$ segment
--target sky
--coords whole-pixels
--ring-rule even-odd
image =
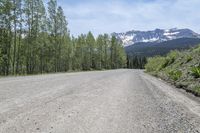
[[[196,32],[200,33],[200,0],[58,0],[58,5],[62,6],[69,24],[68,25],[71,35],[77,36],[82,33],[84,34],[90,31],[96,36],[99,34],[107,33],[120,32],[124,32],[132,30],[153,30],[157,28],[165,29],[174,28],[190,28]]]

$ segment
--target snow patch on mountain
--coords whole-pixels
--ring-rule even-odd
[[[159,38],[154,38],[156,37],[148,39],[143,39],[142,42],[154,42],[159,40]]]
[[[196,33],[189,29],[180,29],[174,28],[172,29],[167,29],[165,30],[161,29],[157,29],[150,31],[129,31],[125,33],[113,33],[112,35],[116,36],[119,40],[121,40],[123,44],[125,47],[128,46],[132,45],[136,43],[143,42],[162,42],[171,40],[181,38],[200,38],[200,35]]]
[[[179,34],[181,32],[165,32],[164,35],[167,36],[171,36]]]

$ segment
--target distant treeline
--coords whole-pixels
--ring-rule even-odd
[[[90,31],[87,35],[81,35],[76,38],[71,36],[67,26],[68,24],[62,8],[63,7],[57,6],[57,0],[50,0],[46,10],[42,0],[1,0],[0,3],[0,75],[12,75],[31,74],[55,72],[65,72],[71,70],[86,70],[109,69],[113,69],[126,67],[126,55],[121,43],[114,37],[111,37],[106,34],[100,35],[96,38],[95,38]]]
[[[165,56],[173,50],[181,50],[179,51],[185,50],[198,45],[200,43],[200,39],[198,38],[179,38],[173,40],[162,42],[150,42],[146,43],[142,42],[126,47],[125,48],[127,55],[127,64],[128,68],[140,69],[144,69],[144,66],[147,62],[147,58],[158,56]]]
[[[133,55],[135,56],[131,55],[133,56],[127,55],[127,68],[132,69],[144,69],[145,67],[146,62],[147,64],[147,58],[145,56],[141,56]]]

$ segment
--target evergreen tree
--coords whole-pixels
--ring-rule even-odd
[[[131,69],[144,69],[145,65],[147,62],[147,61],[146,57],[142,56],[127,56],[127,67]]]

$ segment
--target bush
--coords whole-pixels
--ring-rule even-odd
[[[173,64],[178,57],[179,56],[179,52],[177,51],[172,51],[165,57],[158,56],[151,58],[149,58],[147,63],[145,67],[145,68],[147,71],[148,72],[157,72],[163,69],[164,68],[165,68],[170,65]]]
[[[164,57],[156,56],[158,57],[149,58],[147,62],[149,62],[145,65],[145,69],[148,71],[146,72],[155,72],[159,71],[164,68],[166,63],[166,59]]]
[[[200,51],[200,45],[194,49],[193,52],[195,52],[199,53]]]
[[[166,58],[167,62],[166,66],[169,65],[170,65],[175,62],[176,58],[178,57],[179,53],[178,51],[171,51],[167,56]]]
[[[193,56],[187,55],[186,58],[186,63],[190,62],[193,58],[191,57]]]
[[[177,70],[173,70],[168,73],[170,78],[171,79],[175,81],[176,81],[181,78],[182,74],[182,72],[178,70],[176,71]]]
[[[191,69],[192,73],[192,75],[196,78],[200,78],[200,64],[198,67],[194,67]]]
[[[198,95],[199,97],[200,93],[200,86],[197,86],[192,89],[192,91],[196,94],[194,95]]]

